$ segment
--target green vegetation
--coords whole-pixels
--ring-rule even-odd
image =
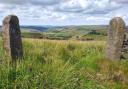
[[[21,36],[25,38],[43,38],[43,37],[42,33],[36,32],[22,32]]]
[[[72,26],[60,28],[57,28],[53,30],[49,30],[49,31],[44,33],[47,39],[53,39],[66,40],[71,39],[76,40],[80,40],[84,41],[89,40],[104,40],[106,37],[107,31],[106,33],[107,26],[97,26],[94,25],[90,26]]]
[[[27,27],[28,30],[26,30],[22,29],[22,37],[29,38],[40,38],[40,39],[42,38],[54,40],[56,39],[57,40],[70,40],[68,39],[76,40],[80,40],[84,41],[89,40],[104,40],[106,38],[107,32],[106,33],[107,26],[94,25],[90,26],[92,25],[83,26],[85,25],[81,26],[68,26],[56,27],[50,28],[45,31],[41,32],[36,30],[37,29],[33,29],[29,30]]]
[[[8,59],[5,56],[2,46],[2,42],[0,39],[0,89],[128,89],[128,79],[127,81],[128,75],[128,63],[127,61],[117,62],[111,62],[104,58],[104,52],[105,42],[103,41],[84,41],[86,42],[78,41],[55,41],[39,39],[23,39],[24,55],[24,56],[23,60],[17,62],[17,66],[16,71],[12,69]],[[16,79],[12,79],[15,77],[12,77],[16,75]]]

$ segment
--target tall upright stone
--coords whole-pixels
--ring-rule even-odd
[[[15,60],[22,57],[23,55],[22,43],[21,34],[19,23],[18,17],[14,15],[10,15],[6,17],[5,17],[3,21],[2,31],[3,41],[5,51],[7,56],[9,56],[9,57],[13,59],[11,60]]]
[[[110,22],[108,32],[108,38],[107,42],[106,55],[107,58],[113,60],[120,60],[121,58],[121,54],[123,43],[124,37],[125,27],[125,23],[122,18],[118,17],[113,18]]]

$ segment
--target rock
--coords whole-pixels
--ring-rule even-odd
[[[13,60],[20,58],[23,56],[22,41],[21,37],[21,33],[19,23],[18,17],[14,15],[10,15],[6,17],[5,17],[3,21],[2,31],[3,41],[5,51],[7,56],[11,57]]]
[[[126,31],[125,35],[122,48],[122,56],[123,58],[121,59],[128,59],[128,40],[127,33]]]
[[[111,60],[120,60],[121,56],[121,53],[124,39],[125,25],[125,23],[122,18],[118,17],[113,18],[110,22],[108,32],[108,37],[106,51],[106,57]]]

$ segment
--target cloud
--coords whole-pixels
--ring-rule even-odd
[[[10,4],[23,5],[27,4],[36,5],[52,5],[57,4],[61,2],[65,1],[67,0],[1,0],[0,2],[4,4]]]
[[[111,1],[122,4],[128,4],[128,0],[111,0]]]
[[[93,22],[98,23],[100,23],[97,21],[101,21],[103,22],[108,21],[108,18],[110,18],[114,16],[116,16],[120,13],[122,15],[119,15],[125,17],[126,20],[128,11],[126,10],[125,13],[123,9],[127,9],[128,9],[126,6],[122,5],[122,3],[127,3],[127,1],[125,0],[0,0],[0,20],[7,15],[11,14],[15,14],[16,15],[20,18],[22,22],[20,23],[24,24],[28,23],[27,24],[36,22],[39,24],[43,24],[45,21],[48,25],[49,23],[53,24],[70,23],[72,24],[76,22],[85,23],[86,20],[89,23]],[[96,21],[91,21],[94,19]]]
[[[72,12],[76,13],[81,12],[88,8],[89,8],[89,7],[91,3],[89,1],[85,0],[70,0],[64,3],[61,3],[61,4],[55,7],[56,12],[57,11],[64,12],[69,12],[74,13]]]
[[[109,2],[109,0],[70,0],[65,3],[61,3],[61,5],[55,7],[54,9],[59,12],[76,13],[74,14],[78,13],[91,14],[106,14],[110,12],[119,8],[120,8],[120,5],[117,4],[112,2]]]

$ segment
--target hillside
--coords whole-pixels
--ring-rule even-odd
[[[17,62],[17,66],[16,71],[11,69],[13,68],[9,64],[9,62],[6,57],[3,50],[2,43],[1,38],[0,41],[0,58],[1,56],[0,63],[0,88],[3,89],[128,89],[128,78],[127,70],[128,72],[127,63],[125,60],[118,63],[119,62],[112,62],[107,60],[103,57],[104,53],[105,41],[89,41],[85,42],[81,41],[56,41],[36,39],[23,39],[24,55],[24,56],[23,60]],[[10,77],[15,75],[16,73],[16,78],[15,83],[13,82],[14,78]]]
[[[69,39],[76,40],[84,40],[82,41],[87,40],[104,40],[106,37],[107,26],[103,25],[85,25],[81,26],[21,26],[22,37],[27,38],[37,38],[42,39],[42,38],[54,40],[54,39],[59,40],[71,40]],[[2,30],[0,26],[0,28],[0,33]]]
[[[21,28],[21,31],[32,32],[44,32],[58,30],[68,30],[72,29],[83,30],[95,30],[102,29],[106,29],[107,26],[103,25],[86,25],[74,26],[76,25],[72,26],[53,26],[47,25],[45,26],[23,26],[19,27]],[[0,30],[1,32],[2,28],[0,25]]]
[[[104,39],[107,34],[107,26],[103,25],[86,25],[84,26],[67,26],[59,28],[57,28],[53,30],[48,30],[48,31],[43,33],[46,38],[51,39],[68,40],[66,39],[84,40],[82,41],[87,40],[93,40],[97,39],[95,40],[100,40]]]

